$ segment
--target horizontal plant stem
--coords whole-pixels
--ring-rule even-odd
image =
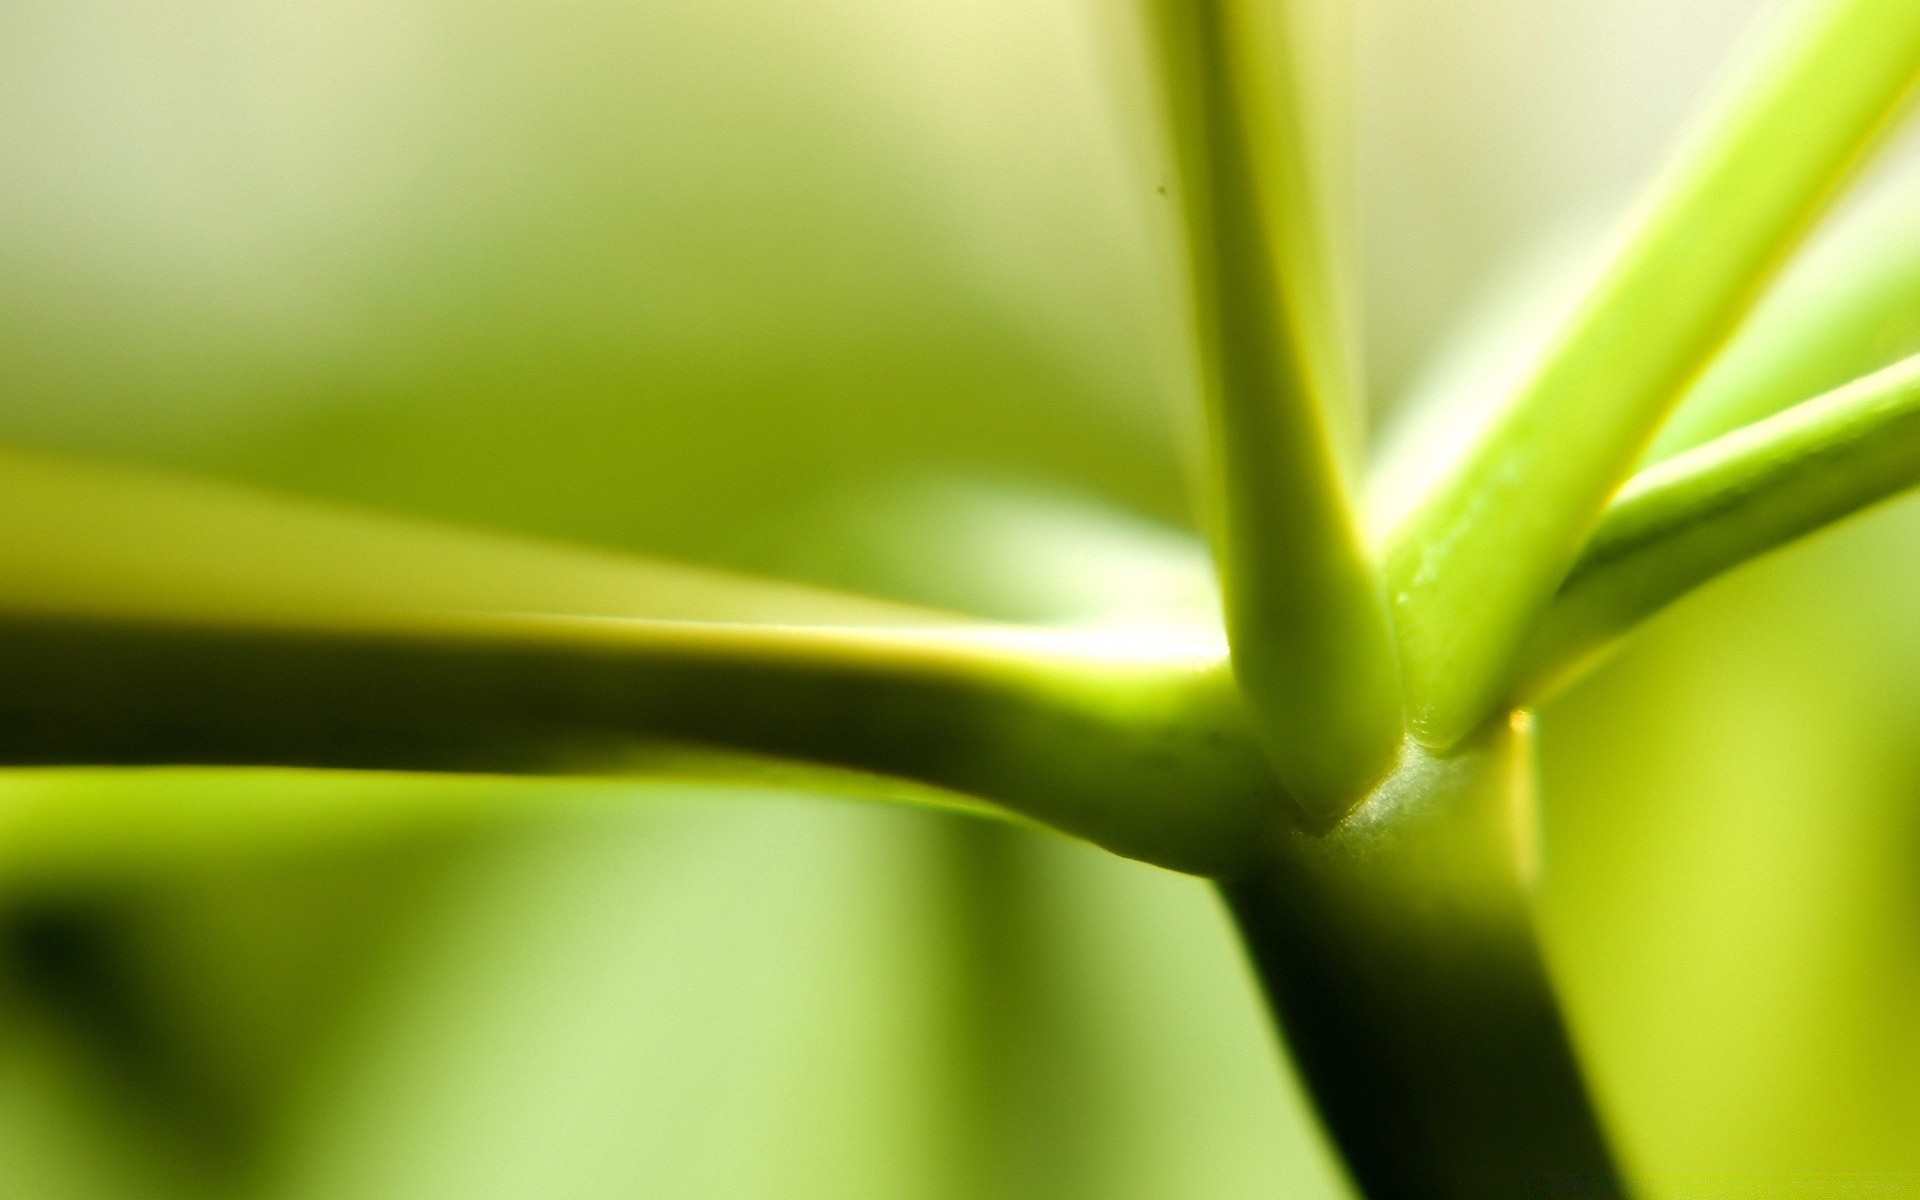
[[[1542,691],[1652,613],[1718,574],[1920,483],[1920,356],[1914,357],[1648,468],[1633,478],[1609,508],[1528,647],[1520,676],[1523,696]]]
[[[1148,862],[1204,874],[1233,873],[1286,804],[1242,709],[1218,631],[1144,625],[1071,631],[988,625],[944,614],[677,565],[342,510],[186,479],[0,450],[0,764],[19,766],[248,766],[740,780],[955,803],[970,796]]]
[[[687,773],[690,761],[702,777],[764,779],[764,759],[785,765],[787,782],[807,783],[806,765],[891,779],[976,797],[1126,855],[1187,872],[1232,875],[1280,815],[1283,801],[1241,712],[1222,655],[1132,642],[1122,633],[1052,635],[1021,630],[863,630],[504,615],[264,625],[153,623],[12,612],[0,617],[0,762],[9,765],[239,765],[605,777]],[[844,789],[845,779],[830,773],[817,781],[822,790]]]
[[[1449,746],[1485,719],[1501,700],[1522,642],[1550,603],[1609,500],[1684,388],[1713,354],[1912,88],[1920,62],[1920,6],[1909,0],[1818,0],[1785,25],[1715,110],[1651,198],[1604,276],[1546,352],[1528,382],[1453,472],[1389,539],[1387,569],[1414,734],[1430,746]]]
[[[1351,405],[1343,346],[1294,83],[1284,5],[1246,0],[1158,0],[1167,84],[1182,182],[1209,447],[1208,509],[1235,667],[1283,783],[1307,811],[1325,822],[1339,816],[1389,765],[1402,740],[1398,682],[1383,593],[1350,504],[1337,423]]]

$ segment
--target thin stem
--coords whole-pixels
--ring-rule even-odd
[[[1909,0],[1824,0],[1787,25],[1721,103],[1653,196],[1615,260],[1512,403],[1456,469],[1390,539],[1387,566],[1413,731],[1425,743],[1441,748],[1457,741],[1495,710],[1521,643],[1548,605],[1606,504],[1691,378],[1700,371],[1908,93],[1920,64],[1920,6]]]
[[[1282,808],[1216,639],[1154,628],[1042,630],[980,624],[750,580],[317,510],[230,490],[16,455],[0,482],[7,513],[0,542],[0,761],[10,765],[246,765],[581,776],[688,775],[846,788],[922,799],[928,787],[988,801],[1127,855],[1197,874],[1237,872]],[[606,614],[652,608],[673,612],[673,620]]]
[[[1401,740],[1397,673],[1383,596],[1352,511],[1337,425],[1350,403],[1342,345],[1293,77],[1284,5],[1241,0],[1159,0],[1157,6],[1187,227],[1210,454],[1209,509],[1235,667],[1283,783],[1309,813],[1326,821],[1338,816],[1387,768]]]
[[[1719,574],[1920,483],[1920,356],[1912,357],[1845,387],[1657,464],[1635,476],[1609,508],[1523,656],[1519,693],[1534,695],[1567,675],[1658,609]]]

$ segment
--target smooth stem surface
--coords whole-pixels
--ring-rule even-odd
[[[1266,872],[1222,887],[1289,1044],[1329,1129],[1364,1195],[1374,1200],[1483,1200],[1540,1195],[1619,1196],[1623,1193],[1533,933],[1530,905],[1535,865],[1531,722],[1521,717],[1489,726],[1451,755],[1434,758],[1414,747],[1387,781],[1329,834],[1288,831]]]
[[[1796,261],[1662,427],[1641,465],[1647,466],[1844,385],[1920,350],[1920,173],[1909,172],[1894,186],[1884,189],[1829,237]]]
[[[1387,569],[1413,731],[1426,744],[1443,748],[1464,736],[1496,709],[1520,645],[1550,601],[1612,494],[1688,383],[1717,348],[1909,91],[1920,62],[1920,5],[1910,0],[1825,0],[1786,24],[1714,112],[1657,190],[1612,264],[1517,396],[1457,468],[1390,538]]]
[[[1336,434],[1336,410],[1351,405],[1315,206],[1286,30],[1285,6],[1251,0],[1159,0],[1158,11],[1187,228],[1209,445],[1208,509],[1222,582],[1234,666],[1283,783],[1307,812],[1324,821],[1338,816],[1387,768],[1401,739],[1397,673],[1384,598],[1350,506]]]
[[[1060,636],[1001,631],[795,629],[561,617],[444,617],[437,620],[260,626],[119,622],[14,613],[0,617],[0,763],[11,765],[243,765],[605,777],[661,775],[764,781],[769,758],[778,780],[844,791],[847,770],[987,800],[1125,855],[1190,873],[1225,874],[1240,870],[1283,805],[1220,660]],[[833,769],[809,782],[808,764]]]
[[[734,576],[327,509],[218,486],[10,452],[0,457],[0,692],[0,762],[20,766],[152,765],[277,766],[588,776],[661,775],[760,780],[928,799],[926,787],[986,800],[1133,857],[1200,874],[1236,872],[1285,806],[1238,699],[1218,636],[1155,626],[1071,631],[998,626]]]
[[[1660,463],[1636,475],[1608,509],[1523,657],[1519,689],[1522,695],[1539,694],[1656,610],[1724,571],[1920,483],[1920,355]]]

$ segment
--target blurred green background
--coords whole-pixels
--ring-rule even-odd
[[[1102,596],[1198,569],[1186,492],[1188,382],[1160,157],[1118,0],[567,0],[13,1],[0,7],[0,437],[19,444],[193,472],[358,506],[770,572],[1012,618],[1071,617]],[[1345,1195],[1206,886],[1050,837],[948,817],[759,792],[242,772],[0,774],[0,1195],[27,1197],[1333,1197]],[[1920,507],[1897,503],[1700,592],[1543,714],[1548,880],[1540,915],[1606,1110],[1633,1169],[1656,1195],[1920,1194]],[[1350,25],[1356,262],[1377,428],[1426,397],[1473,389],[1591,236],[1627,204],[1767,6],[1752,0],[1365,0]],[[1864,235],[1891,272],[1879,334],[1821,360],[1842,379],[1918,347],[1920,221],[1897,147],[1787,285],[1818,295],[1820,256]],[[205,821],[169,833],[169,811],[340,808],[408,815],[223,838]],[[4,853],[8,829],[74,814],[79,848],[43,861]]]

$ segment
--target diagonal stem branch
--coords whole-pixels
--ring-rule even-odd
[[[1545,611],[1605,506],[1688,382],[1714,354],[1760,290],[1905,99],[1920,68],[1920,6],[1909,0],[1816,0],[1787,25],[1727,96],[1659,187],[1609,269],[1542,359],[1532,377],[1457,469],[1390,539],[1387,569],[1414,734],[1434,748],[1452,745],[1494,711],[1525,636]]]
[[[1738,335],[1694,385],[1656,437],[1641,462],[1642,468],[1823,394],[1920,350],[1920,172],[1908,168],[1798,259],[1742,325]]]
[[[1535,695],[1565,677],[1657,610],[1719,574],[1920,483],[1920,356],[1914,357],[1658,464],[1635,476],[1608,509],[1529,644],[1520,669],[1520,694]]]

